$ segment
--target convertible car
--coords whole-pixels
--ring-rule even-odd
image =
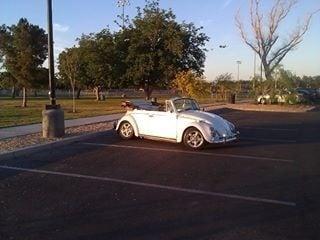
[[[239,133],[233,124],[219,116],[215,114],[207,112],[201,110],[198,104],[194,99],[188,98],[175,98],[165,101],[165,105],[160,105],[156,103],[139,102],[141,103],[126,102],[122,105],[127,108],[127,113],[118,121],[113,126],[122,139],[130,139],[134,137],[146,138],[156,140],[164,140],[179,143],[183,142],[186,147],[196,150],[202,148],[208,143],[224,143],[234,141],[238,139]]]

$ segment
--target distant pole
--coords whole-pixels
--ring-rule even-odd
[[[240,80],[239,75],[240,77],[239,73],[240,75],[240,64],[243,62],[240,61],[238,61],[236,62],[238,66],[237,77],[237,81],[239,81]]]
[[[53,40],[52,13],[52,0],[47,0],[48,28],[48,58],[49,78],[49,96],[51,105],[54,106],[56,105],[55,86],[54,75],[54,61],[53,44]]]
[[[253,90],[255,90],[255,86],[256,76],[256,52],[254,52],[254,61],[253,76]]]
[[[256,52],[254,52],[254,62],[253,75],[255,78],[256,74]]]
[[[262,83],[263,77],[263,68],[262,61],[261,59],[260,66],[260,79]]]
[[[242,88],[241,90],[242,86],[241,88],[240,75],[240,64],[243,62],[240,61],[235,62],[237,63],[238,69],[237,76],[237,80],[239,83],[239,85],[240,89],[239,89],[241,93]]]
[[[117,2],[117,6],[120,7],[122,7],[122,29],[126,28],[125,27],[125,6],[130,5],[130,4],[129,0],[118,0]]]

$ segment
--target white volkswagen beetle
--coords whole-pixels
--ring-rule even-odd
[[[195,149],[200,149],[204,147],[206,143],[224,143],[237,140],[239,133],[233,124],[219,116],[215,114],[201,111],[199,105],[194,99],[188,98],[174,98],[166,101],[163,107],[144,102],[143,104],[132,104],[132,109],[128,110],[122,118],[114,124],[114,127],[122,139],[130,139],[134,137],[146,138],[156,140],[162,140],[175,142],[179,143],[183,142],[188,148]]]

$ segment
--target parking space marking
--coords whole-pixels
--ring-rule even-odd
[[[242,155],[228,154],[211,153],[198,151],[191,151],[174,149],[160,148],[145,147],[137,146],[124,145],[108,144],[91,143],[87,142],[88,143],[82,143],[80,144],[96,146],[109,147],[117,148],[136,149],[145,150],[156,151],[169,152],[180,153],[196,155],[212,156],[225,157],[236,158],[245,159],[249,159],[267,161],[282,162],[287,163],[291,163],[295,162],[293,160],[276,158],[271,158],[255,156]]]
[[[92,180],[102,181],[115,183],[132,185],[137,186],[158,189],[195,194],[210,196],[227,198],[241,200],[271,204],[282,205],[293,207],[297,204],[293,202],[270,199],[254,197],[231,194],[229,194],[193,189],[176,187],[172,186],[155,184],[142,182],[132,181],[120,179],[104,177],[100,177],[94,176],[71,173],[52,171],[35,169],[14,167],[2,165],[0,165],[1,170],[2,169],[26,172],[42,174],[62,176]]]

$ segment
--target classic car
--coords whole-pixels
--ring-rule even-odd
[[[164,140],[179,143],[183,142],[185,146],[194,150],[203,148],[208,143],[225,143],[237,140],[239,135],[234,124],[215,114],[207,112],[201,110],[198,103],[194,99],[188,98],[175,98],[165,101],[164,105],[144,102],[136,103],[128,101],[122,105],[127,108],[126,114],[113,125],[115,129],[122,139],[130,139],[134,137],[146,138],[156,140]]]

